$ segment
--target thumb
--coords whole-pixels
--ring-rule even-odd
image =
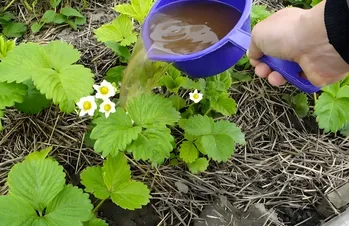
[[[252,31],[251,38],[252,36],[251,41],[249,49],[247,51],[247,55],[250,59],[254,60],[258,60],[260,58],[264,55],[257,43],[259,43],[255,40],[257,40],[259,36],[258,34],[257,26],[257,24]]]
[[[260,48],[257,45],[253,39],[252,38],[251,43],[249,49],[247,50],[247,54],[248,58],[249,58],[253,60],[257,60],[263,56],[264,55]]]

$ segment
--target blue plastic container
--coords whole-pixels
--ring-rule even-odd
[[[225,71],[233,66],[243,57],[250,45],[251,39],[251,31],[250,14],[252,6],[252,0],[158,0],[152,8],[144,23],[142,30],[142,37],[146,50],[150,50],[152,43],[150,36],[150,23],[152,16],[164,7],[176,7],[175,4],[190,1],[205,1],[218,2],[227,6],[225,7],[233,7],[241,13],[241,17],[233,29],[221,40],[208,48],[192,54],[184,55],[148,54],[149,60],[174,63],[174,66],[186,74],[191,77],[202,78],[216,75]],[[320,87],[313,86],[309,81],[299,76],[299,74],[302,70],[297,63],[279,59],[267,56],[263,56],[260,60],[265,63],[273,69],[283,75],[286,80],[302,91],[308,93],[313,93],[319,91]]]

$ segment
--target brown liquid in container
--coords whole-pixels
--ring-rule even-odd
[[[155,51],[161,54],[178,54],[182,55],[194,53],[205,49],[213,45],[226,36],[234,27],[238,21],[241,15],[241,13],[232,7],[219,2],[207,1],[190,1],[186,2],[177,3],[165,7],[152,16],[152,20],[150,23],[150,37],[153,42],[150,51]]]

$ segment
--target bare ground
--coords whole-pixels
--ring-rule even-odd
[[[315,226],[325,218],[318,213],[318,207],[324,199],[324,195],[348,181],[349,170],[349,140],[340,136],[324,134],[318,129],[314,118],[299,119],[291,108],[281,98],[281,94],[298,92],[292,87],[274,88],[255,76],[252,82],[244,83],[231,90],[232,95],[238,103],[239,112],[231,119],[240,126],[246,134],[247,146],[238,147],[235,154],[227,163],[219,164],[212,162],[207,172],[197,175],[190,174],[183,165],[176,167],[165,165],[153,170],[148,163],[130,161],[135,178],[148,184],[152,191],[152,206],[160,218],[158,225],[192,225],[205,207],[209,205],[221,195],[226,196],[233,206],[245,211],[255,203],[263,203],[266,207],[274,210],[285,225]],[[30,116],[22,114],[13,109],[7,109],[4,121],[5,129],[0,135],[0,194],[6,194],[7,190],[5,182],[10,168],[32,150],[53,145],[53,154],[64,166],[69,176],[68,181],[78,184],[78,175],[87,166],[99,164],[103,161],[92,149],[84,145],[84,135],[87,130],[88,120],[79,118],[75,115],[66,115],[61,113],[53,106],[38,115]],[[56,39],[62,39],[71,43],[82,52],[81,63],[91,68],[96,75],[96,81],[101,80],[108,69],[119,62],[103,44],[97,42],[93,36],[93,29],[113,19],[116,14],[111,10],[112,2],[91,2],[87,11],[88,19],[87,26],[82,27],[79,31],[72,31],[67,26],[47,27],[38,35],[26,36],[23,41],[33,41],[43,43]],[[23,6],[16,5],[15,8],[25,21],[30,21]],[[188,192],[183,194],[177,186],[179,181],[188,186]],[[268,5],[278,9],[283,6],[270,0]]]

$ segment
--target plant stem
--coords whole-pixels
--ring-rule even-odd
[[[212,109],[212,107],[209,107],[209,108],[205,113],[204,115],[207,115],[209,112],[210,114],[210,112]]]
[[[107,199],[102,199],[104,200],[101,200],[98,204],[93,210],[92,212],[94,213],[98,212],[97,211],[106,200]]]
[[[12,0],[3,10],[4,13],[9,7],[11,7],[11,6],[15,1],[16,0]]]
[[[315,93],[313,95],[314,97],[314,101],[316,105],[317,98],[317,94]]]

